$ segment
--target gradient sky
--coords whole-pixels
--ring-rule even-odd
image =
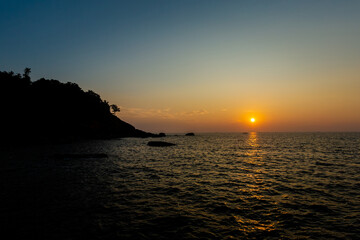
[[[31,67],[33,81],[42,77],[58,79],[63,82],[76,82],[85,90],[91,89],[100,94],[102,98],[121,107],[119,117],[140,129],[155,132],[198,132],[277,131],[360,131],[360,1],[324,1],[195,1],[150,1],[64,0],[60,1],[10,0],[0,0],[0,70],[20,72],[26,67]],[[253,125],[248,121],[253,116],[257,120]]]

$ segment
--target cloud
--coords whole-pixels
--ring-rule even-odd
[[[193,116],[200,115],[204,115],[210,113],[206,110],[202,109],[200,110],[195,110],[188,112],[182,113],[182,115],[187,116]]]
[[[204,115],[209,113],[208,111],[204,109],[196,110],[185,112],[177,112],[173,111],[169,108],[163,109],[156,109],[136,108],[120,107],[121,111],[119,114],[121,117],[138,118],[147,118],[168,119],[176,119],[189,117],[198,116]]]
[[[121,111],[119,115],[120,115],[133,118],[155,118],[153,117],[159,118],[170,119],[176,117],[170,111],[170,109],[150,109],[140,108],[136,108],[120,107]]]

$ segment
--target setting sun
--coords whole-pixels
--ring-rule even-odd
[[[250,120],[253,124],[256,120],[255,118],[251,118]]]

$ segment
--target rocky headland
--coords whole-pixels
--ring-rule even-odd
[[[23,74],[16,74],[12,72],[0,71],[0,78],[1,90],[0,99],[1,119],[0,130],[2,134],[1,139],[1,143],[36,142],[64,142],[75,141],[81,139],[99,139],[129,137],[155,137],[164,136],[164,134],[159,135],[142,131],[127,123],[118,118],[115,114],[121,110],[114,104],[110,104],[96,93],[90,90],[84,91],[75,83],[68,82],[63,84],[57,80],[42,78],[36,81],[31,81],[30,76],[30,69],[26,68]]]

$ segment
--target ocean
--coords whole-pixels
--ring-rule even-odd
[[[0,223],[2,234],[11,234],[9,239],[223,239],[360,239],[360,133],[255,133],[198,134],[194,136],[169,136],[157,139],[177,144],[170,147],[149,147],[146,143],[154,139],[129,138],[108,140],[85,141],[72,144],[65,144],[24,147],[1,148],[0,175],[1,196],[0,205]],[[78,155],[72,154],[104,154],[108,155]]]

